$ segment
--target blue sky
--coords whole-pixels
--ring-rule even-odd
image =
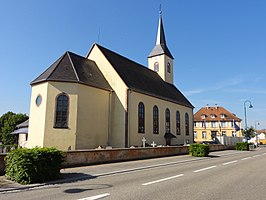
[[[248,126],[254,126],[255,122],[259,122],[258,129],[266,128],[266,68],[266,1],[262,0],[167,0],[136,0],[132,1],[118,0],[41,0],[37,1],[33,0],[1,1],[0,14],[0,63],[1,75],[0,116],[9,110],[18,113],[29,113],[31,89],[30,82],[47,68],[66,51],[71,51],[85,57],[94,41],[104,46],[147,67],[147,57],[155,43],[159,12],[159,5],[162,4],[164,28],[168,47],[174,57],[174,82],[195,107],[194,113],[207,104],[211,106],[217,104],[224,107],[244,120],[244,100],[250,100],[254,107],[247,110]]]

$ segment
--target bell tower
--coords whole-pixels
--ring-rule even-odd
[[[166,42],[163,25],[162,16],[162,12],[160,8],[159,17],[159,21],[157,35],[155,47],[152,50],[148,57],[148,65],[149,69],[153,70],[159,74],[163,80],[171,84],[173,84],[173,61],[174,59],[169,50],[166,44]]]

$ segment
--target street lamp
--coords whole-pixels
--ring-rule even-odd
[[[253,108],[253,106],[250,100],[246,100],[244,103],[244,110],[245,124],[245,137],[247,141],[247,114],[246,107],[246,103],[249,103],[249,108]]]
[[[254,126],[255,130],[256,132],[257,130],[257,124],[259,127],[260,123],[260,122],[256,120],[255,123],[255,128]]]
[[[249,103],[249,108],[253,108],[253,106],[250,100],[246,100],[244,103],[244,108],[245,122],[245,129],[247,129],[247,118],[246,107],[246,103]]]
[[[259,142],[258,137],[257,124],[259,127],[260,123],[260,122],[256,120],[255,121],[255,134],[257,146]]]

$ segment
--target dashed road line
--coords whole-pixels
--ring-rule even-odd
[[[240,159],[242,160],[247,160],[253,158],[251,157],[247,157],[245,158]]]
[[[259,154],[257,155],[251,156],[254,158],[262,156]]]
[[[205,168],[193,171],[194,172],[196,173],[199,172],[211,169],[216,167],[218,166],[211,166],[206,168]]]
[[[238,162],[238,160],[234,160],[234,161],[227,162],[222,164],[222,165],[226,165],[231,164]]]
[[[113,171],[105,172],[97,174],[93,174],[94,177],[107,176],[111,176],[119,174],[128,173],[136,172],[137,171],[142,170],[146,170],[154,168],[164,167],[168,166],[181,164],[188,163],[190,162],[204,160],[209,158],[196,158],[194,159],[190,159],[178,161],[174,162],[164,163],[152,165],[143,166],[143,167],[130,168],[122,170]]]
[[[96,195],[96,196],[87,197],[80,199],[77,200],[95,200],[111,195],[109,193],[105,193],[105,194]]]
[[[155,183],[159,183],[160,182],[165,181],[176,178],[184,176],[184,174],[179,174],[179,175],[168,177],[163,179],[155,180],[157,181],[148,182],[141,185],[145,186],[150,185]]]

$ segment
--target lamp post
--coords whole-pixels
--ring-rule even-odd
[[[257,124],[259,126],[260,125],[259,121],[256,120],[255,123],[255,134],[257,146],[259,143],[258,135],[257,128]]]
[[[260,122],[256,120],[255,123],[255,127],[254,125],[255,131],[257,131],[257,124],[259,127],[260,123]]]
[[[250,100],[246,100],[244,103],[244,110],[245,124],[245,138],[247,141],[247,114],[246,107],[246,103],[249,103],[249,108],[253,108],[253,106]]]

